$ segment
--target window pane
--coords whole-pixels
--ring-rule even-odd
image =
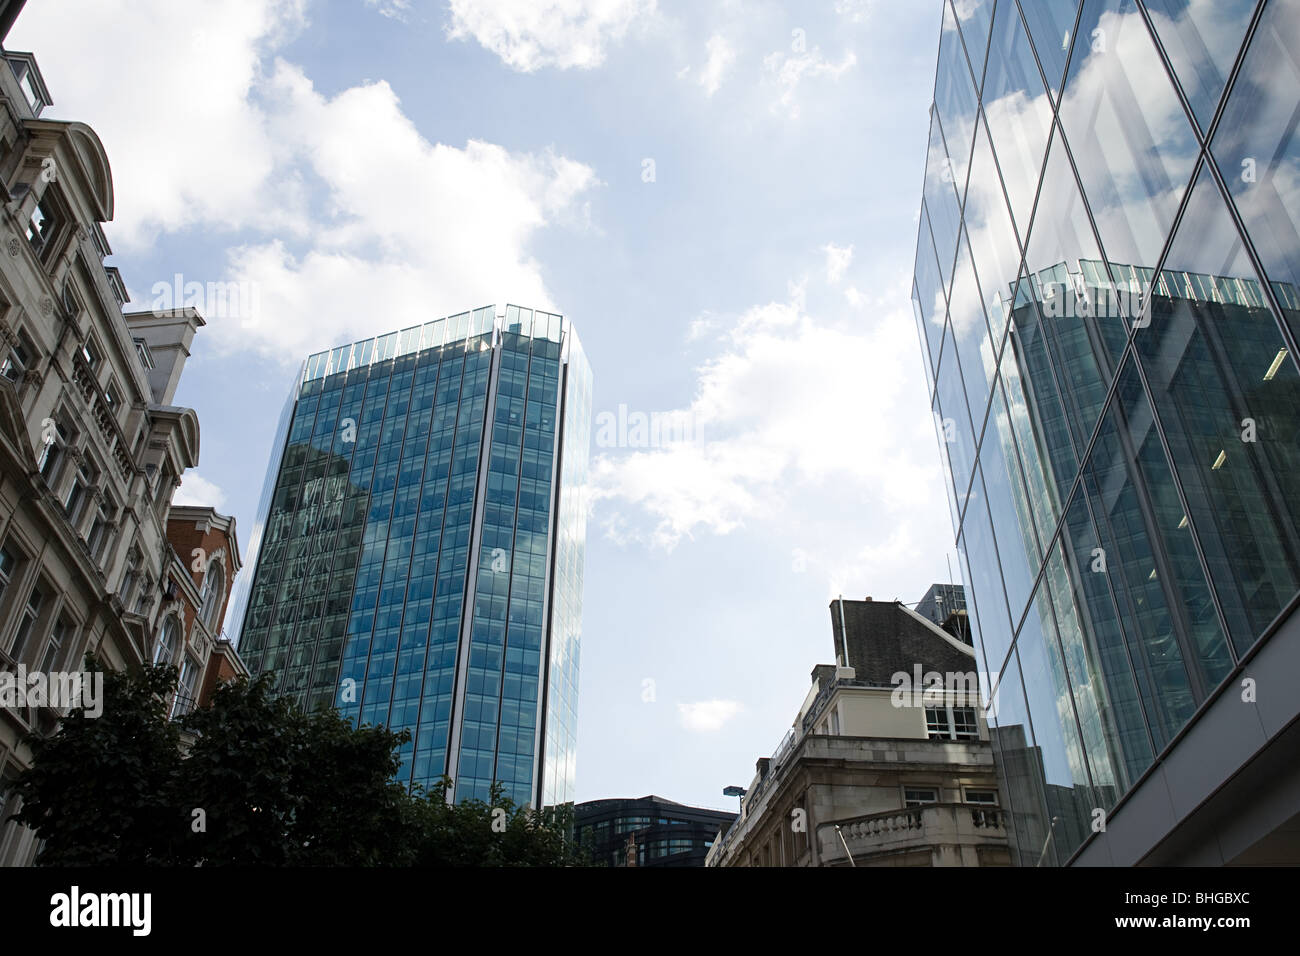
[[[925,332],[925,346],[928,351],[931,379],[938,364],[939,353],[946,310],[946,294],[940,283],[940,275],[930,230],[927,207],[923,203],[919,229],[914,273],[918,300],[923,316]]]
[[[960,194],[964,190],[977,105],[976,94],[969,68],[956,27],[951,7],[945,3],[943,30],[940,47],[935,95],[935,102],[951,162],[952,178]]]
[[[1213,143],[1213,153],[1269,279],[1273,283],[1293,331],[1300,331],[1300,306],[1295,287],[1300,284],[1300,189],[1300,142],[1297,138],[1296,105],[1300,100],[1300,12],[1294,4],[1270,3],[1265,9],[1231,93]]]
[[[1300,585],[1300,431],[1300,376],[1281,336],[1216,184],[1206,170],[1198,180],[1154,296],[1149,327],[1138,329],[1136,342],[1173,459],[1236,650],[1243,653],[1293,596]]]
[[[950,328],[954,337],[967,396],[968,406],[976,437],[981,433],[991,390],[991,383],[996,371],[996,357],[981,302],[981,291],[976,281],[964,232],[956,261],[949,311]]]
[[[988,73],[982,97],[983,109],[1010,200],[1012,214],[1023,235],[1027,230],[1027,224],[1044,158],[1051,122],[1052,108],[1014,3],[1001,3],[997,10]]]
[[[971,575],[967,582],[979,602],[980,626],[987,669],[993,671],[1000,668],[1010,645],[1013,631],[988,507],[981,481],[977,483],[961,528]]]
[[[967,53],[977,84],[982,73],[989,36],[990,22],[993,16],[994,0],[956,0],[954,7]]]
[[[1011,330],[1001,363],[1001,373],[1006,384],[1007,397],[1013,419],[1023,431],[1032,431],[1038,458],[1050,467],[1050,481],[1057,490],[1051,496],[1059,502],[1073,482],[1078,465],[1063,402],[1048,352],[1043,319],[1034,296],[1034,287],[1022,276],[1012,314]]]
[[[1122,371],[1115,400],[1103,420],[1085,475],[1091,509],[1105,554],[1109,574],[1143,692],[1156,749],[1160,750],[1188,719],[1207,689],[1216,685],[1233,665],[1197,558],[1189,524],[1184,520],[1171,474],[1156,433],[1150,407],[1131,359]]]
[[[1090,789],[1084,749],[1081,741],[1059,648],[1049,598],[1040,590],[1032,604],[1016,643],[1024,675],[1024,686],[1036,743],[1040,751],[1046,783],[1045,792],[1054,847],[1058,860],[1064,863],[1090,832],[1091,810],[1097,806]]]
[[[1018,621],[1028,600],[1041,559],[1042,553],[1035,531],[1012,437],[1004,408],[999,399],[994,409],[989,431],[980,451],[981,469],[988,498],[988,505],[996,539],[1013,622]]]
[[[965,226],[995,349],[1000,351],[1004,337],[1008,303],[1012,297],[1020,266],[1020,248],[1010,219],[1002,186],[982,120],[976,137],[964,214]]]
[[[1044,317],[1044,325],[1077,447],[1084,447],[1090,439],[1128,337],[1127,324],[1102,267],[1100,254],[1059,131],[1053,142],[1025,262]]]
[[[1132,0],[1086,0],[1083,10],[1059,114],[1109,260],[1154,268],[1196,160],[1197,146],[1190,124],[1158,58],[1143,19]]]
[[[947,448],[956,499],[959,511],[963,510],[975,458],[974,434],[967,408],[965,390],[956,358],[955,347],[949,330],[945,335],[937,377],[937,398],[939,406],[941,437]]]
[[[1156,32],[1195,115],[1203,130],[1208,128],[1255,7],[1255,0],[1216,0],[1212,4],[1188,0],[1147,0],[1145,4]]]
[[[930,143],[927,158],[924,197],[940,271],[941,286],[945,291],[949,285],[956,248],[959,217],[953,167],[948,159],[937,121],[932,122]]]
[[[1032,0],[1023,4],[1023,14],[1052,94],[1056,96],[1059,92],[1078,10],[1078,0]]]
[[[1013,653],[996,687],[988,715],[991,741],[995,751],[1004,804],[1010,812],[1013,825],[1007,831],[1021,866],[1055,865],[1054,847],[1048,839],[1048,820],[1044,790],[1043,763],[1035,745],[1024,696],[1023,682],[1018,659]]]

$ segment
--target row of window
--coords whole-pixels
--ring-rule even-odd
[[[91,553],[97,561],[103,560],[110,535],[120,510],[111,493],[102,483],[103,474],[88,450],[82,453],[59,499],[69,524],[80,533],[86,516],[93,507],[94,516],[84,536]],[[53,491],[63,482],[69,456],[67,452],[76,436],[67,412],[60,412],[46,432],[38,462],[38,469],[47,486]]]
[[[904,807],[909,808],[938,803],[940,794],[938,787],[903,787]],[[980,789],[964,789],[964,802],[972,805],[994,807],[998,806],[998,796],[996,790]]]
[[[15,581],[20,577],[19,571],[28,559],[13,543],[6,541],[0,548],[0,620],[16,619],[17,623],[4,651],[14,661],[24,661],[33,647],[42,647],[38,655],[31,655],[39,661],[37,670],[47,673],[57,669],[62,662],[66,651],[72,646],[76,626],[61,612],[52,619],[54,587],[44,580],[38,580],[24,596],[13,593]]]
[[[970,707],[937,706],[939,707],[925,707],[928,739],[973,740],[979,739],[979,729],[975,709]]]
[[[174,719],[181,717],[193,709],[196,702],[198,680],[202,670],[202,663],[186,649],[180,615],[173,613],[167,615],[162,625],[153,657],[153,664],[179,664],[179,672],[177,690],[170,708],[170,716]]]

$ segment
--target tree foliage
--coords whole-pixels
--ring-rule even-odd
[[[43,842],[38,865],[467,866],[573,866],[587,862],[573,841],[571,808],[536,813],[509,800],[497,784],[489,801],[447,802],[448,779],[427,791],[410,791],[395,779],[409,734],[375,726],[356,727],[332,709],[307,713],[295,701],[275,695],[271,675],[234,681],[217,688],[209,705],[173,722],[167,712],[177,675],[174,666],[148,666],[128,673],[106,672],[102,716],[88,719],[81,709],[72,711],[52,738],[32,738],[33,764],[17,781],[23,804],[15,819],[35,829]]]

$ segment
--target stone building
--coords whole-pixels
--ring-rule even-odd
[[[239,560],[233,521],[207,509],[172,508],[172,498],[184,472],[199,463],[199,424],[195,411],[172,404],[194,334],[205,322],[193,309],[124,314],[127,292],[116,268],[104,264],[111,252],[101,225],[114,215],[113,183],[107,157],[97,134],[83,123],[42,119],[51,99],[33,54],[0,48],[0,367],[0,682],[16,688],[19,675],[77,672],[90,651],[111,669],[165,658],[181,666],[186,688],[206,688],[205,675],[240,671],[231,650],[219,640],[225,603]],[[31,758],[24,737],[54,731],[68,708],[48,694],[43,705],[21,706],[0,697],[0,865],[29,863],[36,850],[32,833],[7,820],[17,808],[11,785]],[[7,31],[22,3],[0,3],[0,31]],[[187,549],[203,546],[212,557],[197,571]]]
[[[831,603],[836,662],[813,668],[812,685],[789,732],[771,757],[758,759],[755,776],[742,798],[740,819],[709,849],[708,866],[994,866],[1010,864],[1007,837],[972,648],[900,603],[868,600]]]

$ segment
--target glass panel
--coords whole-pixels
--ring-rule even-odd
[[[989,68],[982,99],[984,113],[1006,186],[1013,218],[1024,235],[1043,163],[1051,122],[1052,108],[1014,3],[1002,3],[998,7],[994,26]]]
[[[1300,12],[1294,4],[1270,3],[1265,9],[1227,103],[1213,143],[1213,153],[1269,279],[1274,287],[1293,332],[1300,332],[1300,305],[1295,290],[1300,283],[1300,151],[1295,112],[1300,98]]]
[[[968,558],[964,534],[956,541],[960,568],[964,585],[963,596],[967,609],[967,618],[971,633],[972,643],[976,649],[978,665],[983,668],[986,674],[993,674],[996,667],[1000,666],[1000,661],[996,661],[990,666],[984,643],[983,633],[979,621],[978,602],[975,591],[972,574]]]
[[[1146,0],[1145,4],[1154,28],[1197,119],[1203,129],[1208,129],[1227,77],[1235,60],[1255,6],[1255,0],[1215,0],[1211,3],[1188,0]]]
[[[1263,303],[1256,277],[1213,178],[1203,170],[1182,220],[1161,280],[1178,271],[1180,282],[1161,281],[1154,295],[1149,327],[1138,329],[1136,343],[1205,556],[1236,650],[1243,653],[1300,588],[1300,453],[1300,375],[1279,331],[1273,314]]]
[[[1048,353],[1042,317],[1031,293],[1034,287],[1022,277],[1012,314],[1011,329],[1001,365],[1001,373],[1006,383],[1007,396],[1014,420],[1022,422],[1021,429],[1033,431],[1036,456],[1051,469],[1046,476],[1055,501],[1063,500],[1067,489],[1072,485],[1078,465],[1063,402]]]
[[[932,403],[932,413],[935,423],[943,476],[945,480],[944,485],[948,498],[954,534],[960,526],[960,513],[957,508],[954,493],[954,479],[948,449],[948,442],[945,435],[946,430],[955,429],[956,425],[954,420],[951,425],[945,425],[938,401],[937,395]]]
[[[997,685],[988,717],[990,736],[998,766],[1003,799],[1011,812],[1013,824],[1009,832],[1021,866],[1057,865],[1053,844],[1048,838],[1049,832],[1041,755],[1035,746],[1024,696],[1024,688],[1018,658],[1013,654]]]
[[[977,481],[963,522],[962,535],[969,564],[971,589],[978,601],[981,612],[980,624],[987,668],[991,671],[1000,668],[1011,643],[1012,629],[987,503],[981,483]]]
[[[949,331],[945,335],[937,377],[936,393],[939,405],[942,438],[946,445],[950,461],[955,495],[959,509],[963,510],[975,458],[975,441],[966,404],[965,391],[956,359],[954,345]]]
[[[1059,93],[1078,9],[1078,0],[1032,0],[1023,4],[1023,14],[1053,97]]]
[[[934,385],[933,370],[928,357],[929,351],[926,336],[925,324],[916,288],[913,284],[912,301],[920,348],[927,381],[927,395],[933,395]]]
[[[1110,592],[1106,562],[1088,510],[1086,495],[1077,494],[1070,507],[1060,540],[1048,569],[1057,620],[1088,747],[1092,777],[1103,807],[1108,809],[1150,765],[1153,755],[1131,663]]]
[[[1044,440],[1029,413],[1022,388],[1012,362],[999,378],[1000,401],[1004,403],[1005,411],[999,410],[998,428],[1001,434],[1008,429],[1012,432],[1024,477],[1029,506],[1041,541],[1049,539],[1060,518],[1062,493],[1058,490],[1048,462],[1044,460],[1045,452]],[[1007,444],[1004,438],[1004,455]]]
[[[975,277],[965,236],[963,232],[955,268],[949,314],[950,330],[954,336],[966,390],[969,408],[976,437],[981,433],[993,378],[996,373],[996,359],[981,303],[981,293]]]
[[[1160,62],[1142,17],[1132,0],[1085,0],[1059,114],[1106,254],[1113,261],[1154,268],[1191,174],[1198,150],[1191,126]]]
[[[964,190],[977,106],[975,89],[950,6],[945,4],[944,24],[940,47],[936,84],[935,101],[948,154],[951,158],[951,173],[959,194]],[[940,247],[941,261],[944,250]],[[936,233],[936,242],[941,238]]]
[[[1109,282],[1104,279],[1096,242],[1059,131],[1052,145],[1026,257],[1026,267],[1042,310],[1047,337],[1078,447],[1084,447],[1090,439],[1128,337],[1127,324]]]
[[[1057,638],[1050,603],[1041,591],[1036,595],[1017,640],[1016,646],[1024,676],[1024,686],[1036,744],[1041,756],[1046,784],[1044,790],[1050,822],[1053,848],[1058,861],[1064,863],[1090,832],[1092,810],[1097,805],[1091,793],[1084,749],[1081,742]]]
[[[924,340],[928,351],[931,379],[937,366],[946,306],[945,294],[940,284],[939,271],[932,241],[927,208],[923,202],[918,233],[918,240],[914,274],[918,299],[926,326]]]
[[[1020,250],[1007,208],[1003,190],[982,119],[976,137],[964,214],[967,236],[983,296],[995,350],[1000,350],[1004,339],[1007,310],[1005,304],[1011,299],[1020,266]]]
[[[1208,687],[1214,687],[1231,666],[1231,660],[1195,550],[1190,527],[1184,520],[1171,474],[1155,430],[1151,410],[1131,359],[1122,371],[1115,400],[1104,417],[1084,477],[1109,576],[1127,635],[1157,752],[1189,718]]]
[[[955,0],[954,8],[970,63],[977,82],[982,73],[988,43],[990,24],[993,14],[994,0]]]
[[[949,286],[957,241],[959,216],[952,164],[948,160],[937,120],[932,122],[924,191],[925,207],[929,214],[929,221],[940,271],[942,289],[946,290]]]
[[[1021,618],[1033,587],[1042,553],[1036,537],[1014,452],[1008,458],[997,436],[990,436],[981,450],[981,472],[988,499],[988,507],[995,535],[1007,600],[1013,624]]]

